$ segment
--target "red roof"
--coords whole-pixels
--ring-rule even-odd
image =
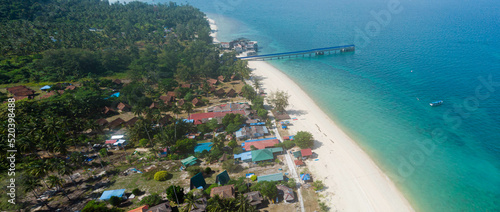
[[[66,87],[65,90],[72,90],[76,89],[76,86],[72,85],[70,85]]]
[[[189,118],[189,119],[193,119],[195,124],[197,124],[197,121],[200,121],[200,124],[202,119],[207,119],[212,118],[223,117],[227,114],[232,113],[238,113],[244,115],[245,115],[245,111],[241,110],[237,110],[239,111],[233,111],[215,112],[201,113],[191,114]]]
[[[244,147],[246,151],[250,151],[252,150],[251,146],[253,146],[258,149],[264,149],[268,147],[274,147],[274,145],[279,143],[279,140],[277,139],[272,139],[270,140],[265,140],[250,142],[245,142],[245,146]]]
[[[168,91],[167,94],[167,96],[176,97],[176,95],[177,97],[176,92],[172,91]]]
[[[195,107],[196,106],[200,104],[200,100],[196,98],[195,97],[192,101],[192,103]]]
[[[296,160],[294,161],[295,165],[299,166],[297,165],[304,165],[303,161],[299,160]]]
[[[117,108],[120,110],[124,110],[126,108],[131,109],[129,108],[133,108],[131,106],[125,103],[121,102],[117,105]]]
[[[311,156],[312,155],[312,151],[309,147],[308,149],[303,149],[302,148],[301,153],[303,157],[306,156]]]
[[[142,206],[141,206],[132,210],[128,211],[129,212],[143,212],[147,210],[148,208],[149,210],[149,206],[148,205],[144,205]]]
[[[219,81],[215,79],[208,79],[207,82],[211,85],[213,85],[217,83]]]
[[[113,144],[117,142],[116,138],[115,140],[107,140],[106,139],[105,144]]]

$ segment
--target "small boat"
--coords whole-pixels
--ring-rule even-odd
[[[436,106],[440,106],[443,102],[443,100],[438,100],[440,101],[437,101],[429,103],[431,105],[429,106],[435,107]]]

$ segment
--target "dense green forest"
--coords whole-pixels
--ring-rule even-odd
[[[153,124],[158,124],[168,110],[177,115],[181,109],[174,106],[165,107],[161,112],[148,110],[150,104],[167,91],[172,91],[182,83],[196,84],[196,89],[181,88],[177,91],[185,99],[193,99],[195,95],[208,95],[208,87],[205,78],[215,78],[221,75],[228,79],[232,76],[248,78],[249,70],[244,61],[236,60],[235,53],[222,53],[212,42],[209,25],[201,11],[189,5],[178,5],[174,3],[153,5],[137,2],[124,4],[98,0],[0,0],[0,84],[46,83],[54,85],[58,82],[79,82],[78,90],[67,90],[50,98],[29,99],[15,102],[15,116],[16,132],[18,196],[32,191],[36,198],[40,179],[69,176],[76,170],[99,165],[83,161],[84,155],[77,150],[87,148],[89,144],[100,143],[105,139],[96,123],[97,119],[106,117],[102,112],[102,108],[122,101],[133,106],[132,110],[139,119],[129,130],[131,141],[148,138],[148,141],[179,149],[184,145],[185,135],[192,130],[193,125],[169,123],[153,129]],[[8,106],[0,108],[1,121],[0,132],[4,135],[8,134]],[[109,76],[123,76],[132,81],[123,87],[110,82]],[[2,201],[0,209],[20,209],[26,207],[27,201],[13,205]],[[8,160],[0,160],[0,172],[5,173],[9,166]],[[117,88],[123,94],[117,99],[107,99]],[[7,149],[7,136],[1,138],[0,149]],[[6,181],[3,173],[0,177],[2,187]],[[192,111],[189,103],[181,110]],[[60,86],[53,86],[53,91],[65,88]],[[0,156],[5,159],[8,152],[2,152]]]
[[[212,39],[209,35],[210,28],[202,12],[192,6],[178,5],[174,3],[153,5],[137,2],[123,4],[97,0],[1,0],[0,5],[0,84],[24,82],[46,82],[73,81],[90,76],[109,76],[117,73],[131,71],[133,76],[154,79],[177,76],[180,80],[189,80],[200,77],[229,76],[235,72],[227,67],[235,65],[234,55],[219,57],[219,52],[212,43]]]

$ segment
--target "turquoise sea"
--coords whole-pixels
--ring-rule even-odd
[[[216,21],[219,28],[218,39],[226,42],[241,36],[258,41],[262,54],[352,44],[357,45],[355,53],[272,61],[271,64],[283,71],[302,87],[333,120],[338,124],[371,156],[379,166],[397,185],[417,211],[500,211],[500,0],[372,0],[255,0],[251,1],[235,0],[191,0],[177,2],[198,7]],[[430,108],[429,101],[444,100],[444,105]],[[153,3],[165,2],[157,0]]]

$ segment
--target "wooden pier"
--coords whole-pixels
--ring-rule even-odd
[[[244,60],[266,60],[280,59],[296,57],[303,56],[301,57],[310,56],[325,55],[325,53],[329,54],[336,53],[351,52],[355,51],[355,45],[345,45],[343,46],[339,46],[322,48],[306,50],[300,51],[288,52],[272,54],[258,55],[253,56],[239,57],[239,59]]]

